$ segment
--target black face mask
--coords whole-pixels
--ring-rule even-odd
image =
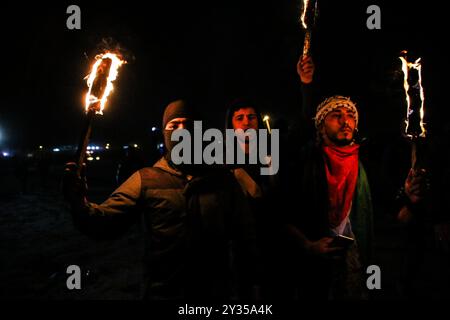
[[[172,135],[175,130],[165,130],[167,124],[172,120],[176,118],[186,118],[192,120],[187,122],[185,129],[191,133],[191,139],[193,139],[193,120],[198,119],[196,113],[190,104],[183,100],[177,100],[168,105],[165,110],[162,123],[164,142],[166,150],[165,158],[171,166],[175,168],[184,173],[191,171],[194,166],[193,164],[193,159],[194,155],[193,150],[193,143],[191,143],[191,163],[185,164],[175,165],[172,160],[172,151],[175,146],[182,141],[172,141],[171,139]]]
[[[171,158],[171,154],[173,147],[179,142],[173,141],[171,141],[171,137],[174,130],[163,130],[164,143],[166,150],[165,158],[169,161]]]
[[[182,138],[180,141],[171,141],[172,134],[177,130],[163,130],[164,139],[164,143],[166,148],[165,159],[169,162],[171,166],[184,173],[189,174],[193,174],[196,170],[194,169],[200,165],[193,165],[194,157],[193,135],[193,131],[188,126],[187,130],[191,133],[191,146],[190,155],[191,153],[190,163],[174,164],[172,160],[171,154],[173,149],[177,144],[182,142]]]

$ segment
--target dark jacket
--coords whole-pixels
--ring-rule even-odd
[[[228,167],[241,187],[243,196],[245,196],[247,203],[246,207],[250,209],[249,213],[254,216],[256,225],[259,262],[255,273],[259,277],[258,284],[261,288],[260,295],[266,299],[280,298],[284,291],[283,282],[286,282],[281,277],[282,269],[285,262],[285,256],[283,251],[285,247],[282,237],[283,237],[280,210],[284,203],[284,196],[282,192],[279,172],[274,175],[261,175],[261,164],[251,164],[241,165],[238,164]],[[236,100],[231,104],[226,113],[225,129],[233,129],[232,122],[232,118],[235,112],[242,108],[252,107],[256,111],[259,127],[259,129],[265,129],[261,114],[253,102],[242,99]],[[269,152],[272,148],[268,146]]]
[[[290,211],[287,218],[288,223],[292,224],[299,228],[309,240],[316,241],[324,237],[330,236],[330,230],[328,216],[328,191],[323,154],[319,147],[315,143],[311,143],[302,148],[297,157],[296,168],[291,170],[293,174],[292,178],[292,193],[290,198],[294,202],[292,206],[299,209]],[[358,179],[353,200],[352,210],[350,216],[351,225],[356,238],[361,255],[365,262],[370,259],[372,253],[373,231],[373,215],[372,200],[370,194],[370,190],[361,190],[364,186],[360,183],[362,179],[367,180],[367,176],[363,165],[364,159],[360,157],[358,173]],[[361,146],[360,153],[364,153],[364,146]],[[301,207],[294,204],[302,204]]]
[[[93,219],[100,220],[128,215],[130,223],[142,213],[147,236],[146,265],[146,276],[148,284],[145,298],[158,299],[208,298],[228,298],[240,290],[249,287],[252,278],[250,274],[255,236],[252,218],[244,209],[240,200],[241,195],[230,174],[224,171],[217,171],[204,176],[190,177],[170,166],[163,157],[152,167],[139,170],[124,183],[101,205],[89,203],[78,214],[84,215],[85,224]],[[236,259],[234,264],[231,260],[231,255]]]

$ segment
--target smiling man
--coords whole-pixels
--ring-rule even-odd
[[[252,106],[249,105],[234,111],[232,117],[231,121],[233,129],[236,130],[240,129],[245,132],[249,129],[258,130],[259,128],[260,117]],[[240,141],[241,147],[243,149],[244,153],[248,155],[250,151],[250,137],[254,138],[256,137],[245,135],[245,141]]]
[[[236,164],[229,167],[236,180],[241,187],[243,194],[247,201],[249,211],[255,220],[260,260],[259,266],[255,272],[259,280],[260,289],[258,293],[263,299],[274,298],[282,289],[277,287],[280,270],[278,254],[281,247],[279,241],[281,229],[277,212],[282,198],[280,194],[280,181],[278,173],[278,164],[279,160],[278,149],[273,147],[278,143],[278,139],[272,140],[278,129],[274,129],[270,137],[271,152],[265,155],[268,164],[246,162],[242,164]],[[259,154],[262,143],[261,135],[249,134],[249,130],[256,132],[265,128],[258,108],[255,102],[247,99],[241,98],[232,102],[228,108],[225,124],[226,130],[243,131],[244,134],[237,134],[238,152],[243,153],[246,158],[251,158],[252,153]],[[269,174],[262,174],[264,169],[271,172]]]

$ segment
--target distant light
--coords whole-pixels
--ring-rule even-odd
[[[105,148],[108,150],[109,150],[110,146],[110,145],[111,144],[107,143]]]
[[[157,130],[157,128],[155,127],[153,127],[151,128],[152,132],[158,131]]]
[[[91,150],[91,147],[89,146],[87,146],[87,150]]]
[[[128,146],[123,146],[123,149],[128,149],[130,147]]]
[[[53,152],[60,152],[60,149],[59,148],[55,148],[54,147]]]
[[[164,146],[164,144],[162,142],[160,145],[159,143],[159,148],[163,148]]]
[[[43,148],[43,146],[38,146],[40,147],[38,148],[42,150]]]
[[[92,161],[95,159],[92,157],[88,157],[87,159],[88,161]]]
[[[99,150],[101,148],[97,146],[96,145],[95,150]]]
[[[32,153],[28,153],[27,156],[28,158],[32,158],[33,156],[33,154]]]
[[[133,148],[138,148],[138,145],[136,144],[132,145],[135,147]]]
[[[10,155],[10,153],[8,152],[2,152],[3,157],[9,157]]]
[[[97,162],[99,159],[100,161],[100,157],[96,157]]]

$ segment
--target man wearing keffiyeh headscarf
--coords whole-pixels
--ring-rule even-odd
[[[333,265],[336,278],[332,277],[331,293],[333,297],[347,295],[352,298],[364,298],[361,262],[358,247],[361,240],[361,249],[365,251],[363,255],[368,255],[370,250],[372,234],[372,210],[370,189],[364,168],[359,159],[359,145],[354,142],[354,135],[357,127],[358,113],[354,104],[350,99],[339,96],[332,96],[319,105],[316,115],[315,122],[318,133],[322,142],[319,146],[322,156],[321,166],[325,169],[325,180],[328,198],[328,220],[329,234],[310,244],[311,250],[319,255],[339,253],[343,255],[343,259]],[[333,238],[340,235],[355,239],[357,233],[359,238],[342,252],[333,245]],[[365,235],[359,237],[359,233]]]
[[[364,168],[359,158],[360,145],[356,141],[359,114],[355,103],[348,97],[336,95],[323,100],[316,109],[314,120],[317,137],[317,142],[303,149],[300,166],[296,163],[296,168],[303,168],[295,180],[300,182],[299,190],[294,191],[302,197],[312,210],[303,210],[294,214],[287,218],[287,230],[296,245],[293,252],[299,252],[298,245],[302,253],[299,259],[301,271],[297,271],[298,295],[305,298],[342,299],[366,299],[367,295],[362,277],[362,265],[369,259],[372,239],[372,209],[370,189]],[[312,82],[314,67],[309,57],[298,65],[298,72],[304,86]],[[345,245],[336,243],[336,236],[343,236],[355,240]]]
[[[309,209],[293,212],[286,217],[287,234],[292,238],[292,258],[294,267],[290,273],[298,296],[308,299],[366,299],[367,294],[362,276],[362,266],[370,256],[372,237],[372,207],[370,189],[364,168],[359,157],[360,146],[355,139],[359,120],[359,114],[355,103],[348,97],[337,95],[326,98],[318,106],[313,117],[317,140],[301,150],[300,157],[290,171],[298,173],[293,178],[292,194],[289,198],[301,203],[305,203]],[[312,82],[314,67],[309,57],[308,63],[299,66],[299,74],[304,86]],[[343,236],[354,240],[344,244],[335,242],[338,236]],[[311,112],[309,104],[303,107],[305,112]]]
[[[373,212],[370,188],[365,170],[360,157],[361,144],[357,143],[356,134],[358,129],[359,115],[356,105],[349,97],[336,95],[326,99],[317,107],[314,118],[317,140],[315,144],[308,146],[302,150],[300,164],[296,162],[296,168],[303,168],[293,181],[300,182],[299,190],[295,190],[296,195],[300,193],[304,203],[309,203],[311,210],[303,210],[287,217],[286,224],[288,233],[295,244],[293,250],[302,271],[295,270],[292,274],[297,273],[298,294],[306,298],[343,299],[367,299],[368,294],[363,273],[370,260],[373,240]],[[302,57],[297,66],[304,94],[308,91],[313,80],[314,66],[311,57]],[[343,236],[354,240],[345,245],[336,243],[336,236]],[[307,115],[311,106],[308,98],[304,96],[303,112]],[[300,246],[303,255],[296,254]]]

